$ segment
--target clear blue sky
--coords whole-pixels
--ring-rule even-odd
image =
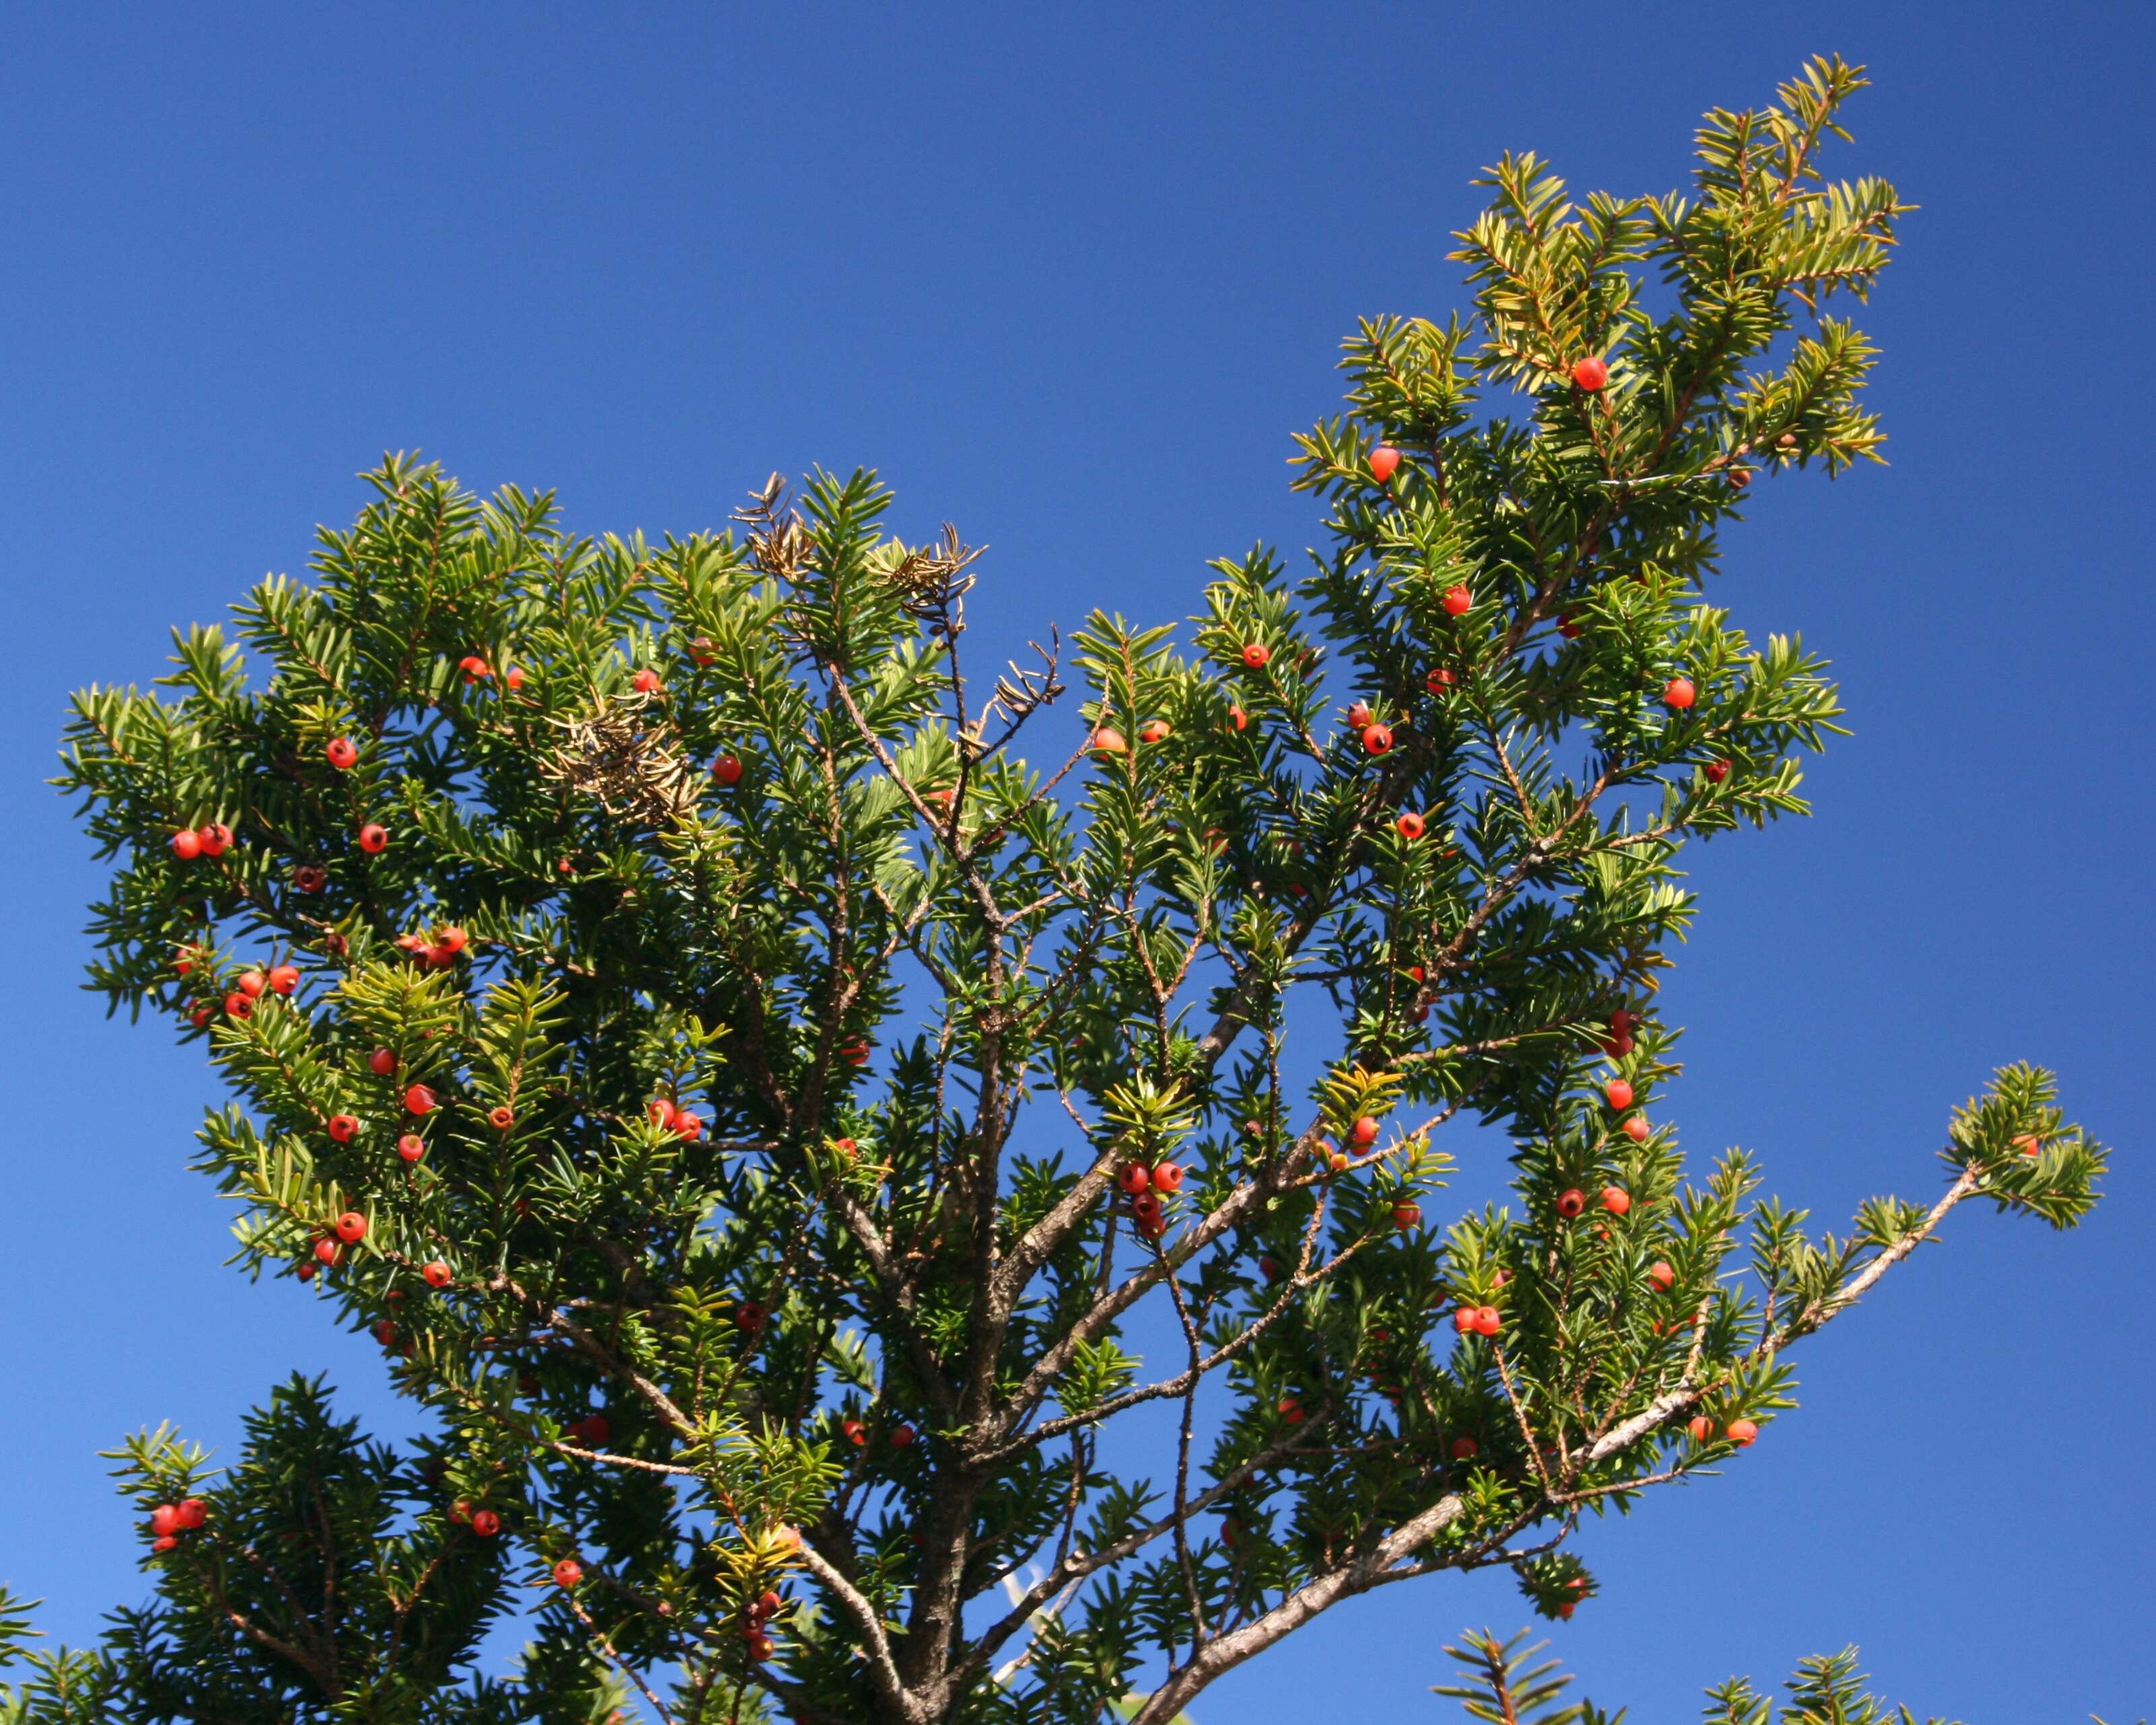
[[[1476,208],[1467,178],[1507,146],[1539,150],[1581,186],[1659,191],[1679,181],[1698,110],[1761,99],[1810,51],[1871,64],[1852,163],[1892,175],[1922,208],[1873,312],[1892,468],[1758,488],[1719,594],[1755,632],[1799,629],[1837,663],[1857,732],[1811,778],[1818,817],[1700,856],[1705,915],[1666,998],[1692,1032],[1676,1112],[1694,1155],[1753,1146],[1783,1193],[1835,1222],[1876,1190],[1928,1191],[1946,1110],[2014,1056],[2057,1065],[2073,1108],[2121,1153],[2107,1205],[2077,1237],[1972,1215],[1800,1358],[1805,1406],[1730,1470],[1585,1539],[1608,1591],[1554,1638],[1594,1692],[1650,1719],[1692,1717],[1701,1683],[1856,1640],[1894,1693],[1970,1722],[2127,1721],[2156,1706],[2146,1642],[2152,1402],[2146,1253],[2151,722],[2148,701],[2151,9],[2127,4],[1414,6],[1337,7],[10,7],[0,19],[0,559],[13,670],[0,685],[12,841],[0,1245],[15,1316],[0,1335],[0,1579],[49,1599],[45,1626],[77,1639],[143,1584],[95,1450],[162,1418],[223,1447],[243,1408],[290,1366],[329,1370],[354,1403],[401,1424],[368,1344],[332,1333],[290,1285],[252,1290],[224,1268],[226,1214],[184,1163],[208,1085],[202,1062],[78,993],[80,907],[99,876],[44,778],[69,688],[157,674],[168,623],[209,619],[263,571],[301,567],[313,524],[349,518],[359,470],[386,448],[421,446],[474,485],[556,485],[579,528],[702,528],[773,468],[880,466],[911,538],[947,517],[993,548],[975,639],[1012,644],[1096,603],[1151,619],[1186,614],[1209,556],[1315,538],[1313,511],[1284,490],[1288,434],[1335,404],[1334,345],[1359,313],[1443,313],[1459,300],[1446,235]],[[1199,1721],[1440,1720],[1440,1638],[1526,1620],[1508,1581],[1491,1576],[1402,1589],[1345,1609],[1209,1694]]]

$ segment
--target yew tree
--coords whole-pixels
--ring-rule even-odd
[[[370,1443],[305,1381],[274,1394],[229,1472],[162,1430],[123,1452],[157,1590],[97,1647],[42,1659],[10,1717],[589,1721],[624,1705],[670,1721],[917,1725],[1173,1718],[1215,1679],[1351,1597],[1439,1572],[1507,1568],[1542,1612],[1568,1617],[1595,1589],[1568,1543],[1580,1522],[1731,1463],[1792,1403],[1789,1357],[1973,1200],[2069,1226],[2090,1206],[2103,1152],[2061,1117],[2046,1073],[2007,1068],[1947,1124],[1938,1191],[1866,1199],[1839,1235],[1766,1198],[1745,1154],[1689,1173],[1666,1093],[1678,1065],[1656,985],[1694,911],[1683,847],[1800,814],[1799,762],[1836,731],[1835,689],[1794,636],[1750,641],[1712,602],[1724,537],[1760,487],[1876,459],[1882,434],[1861,395],[1875,350],[1850,318],[1890,259],[1903,204],[1884,179],[1825,177],[1858,69],[1819,59],[1758,110],[1707,115],[1687,193],[1578,198],[1534,156],[1505,157],[1456,252],[1472,295],[1462,316],[1368,319],[1345,343],[1348,410],[1298,438],[1295,484],[1323,510],[1323,545],[1299,572],[1263,548],[1219,562],[1181,629],[1098,614],[1000,675],[969,670],[964,598],[987,566],[952,528],[920,545],[891,536],[889,493],[866,471],[759,487],[724,532],[589,539],[565,527],[552,493],[474,495],[416,458],[386,458],[352,527],[321,532],[310,578],[263,581],[224,629],[187,629],[158,689],[92,687],[75,699],[63,778],[114,875],[95,913],[93,987],[200,1045],[229,1092],[202,1127],[199,1164],[237,1203],[238,1261],[378,1339],[424,1433],[404,1446]],[[1442,1212],[1448,1169],[1510,1147],[1509,1202]],[[530,1645],[514,1671],[473,1676],[480,1638],[522,1609]]]

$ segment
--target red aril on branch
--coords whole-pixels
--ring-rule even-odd
[[[1261,643],[1250,642],[1242,646],[1240,655],[1244,665],[1251,670],[1260,670],[1269,664],[1271,655],[1270,649]]]
[[[430,1287],[439,1289],[447,1286],[454,1276],[449,1266],[439,1260],[429,1261],[422,1269],[422,1276]]]
[[[1625,1136],[1635,1142],[1644,1142],[1650,1134],[1651,1129],[1643,1115],[1636,1112],[1628,1116],[1622,1123],[1620,1129]]]
[[[1387,753],[1394,746],[1394,733],[1389,726],[1378,723],[1365,726],[1361,734],[1361,744],[1365,752],[1373,757]]]
[[[1677,675],[1671,678],[1666,684],[1662,697],[1664,703],[1673,710],[1680,711],[1689,709],[1696,703],[1697,693],[1694,684],[1686,677]]]
[[[1577,1189],[1568,1189],[1560,1194],[1556,1200],[1555,1207],[1559,1215],[1567,1219],[1575,1219],[1584,1213],[1586,1204],[1586,1198],[1584,1192]]]
[[[340,771],[347,770],[356,764],[358,752],[356,745],[347,737],[340,737],[331,740],[326,746],[325,752],[326,757],[331,765]]]
[[[731,787],[740,782],[743,773],[743,764],[737,755],[725,752],[714,759],[711,770],[712,778],[721,786]]]
[[[1591,393],[1601,391],[1607,383],[1609,373],[1607,363],[1599,357],[1589,356],[1577,360],[1571,367],[1570,377],[1574,385],[1582,391]]]
[[[423,1158],[425,1153],[425,1142],[416,1134],[408,1132],[400,1136],[398,1141],[398,1155],[408,1163],[416,1163]]]
[[[1608,1106],[1612,1110],[1620,1112],[1631,1107],[1635,1098],[1634,1086],[1626,1080],[1620,1078],[1609,1080],[1605,1087],[1605,1096]]]
[[[189,1531],[198,1529],[204,1526],[207,1519],[207,1505],[203,1499],[191,1497],[182,1501],[177,1507],[177,1517],[180,1529]]]
[[[649,668],[643,668],[636,671],[632,679],[632,685],[637,693],[649,694],[660,691],[663,686],[661,678],[657,671]]]
[[[1105,726],[1096,728],[1091,734],[1088,747],[1095,755],[1104,757],[1127,752],[1127,743],[1122,734],[1113,727]]]
[[[564,1589],[572,1589],[579,1584],[583,1577],[583,1565],[573,1558],[565,1558],[557,1561],[552,1566],[551,1573],[554,1584]]]
[[[1353,1122],[1350,1132],[1351,1141],[1358,1150],[1366,1150],[1375,1143],[1380,1133],[1380,1122],[1375,1118],[1367,1115],[1358,1117]]]
[[[388,1047],[377,1047],[369,1054],[368,1065],[371,1071],[379,1076],[391,1076],[397,1070],[399,1062],[397,1055]]]
[[[1391,1214],[1396,1229],[1403,1233],[1419,1226],[1422,1218],[1422,1211],[1418,1203],[1404,1200],[1392,1205]]]
[[[271,991],[281,996],[289,996],[295,991],[300,974],[295,966],[281,964],[271,968],[266,977]]]
[[[1154,719],[1146,721],[1140,728],[1140,741],[1147,744],[1156,744],[1166,740],[1172,733],[1172,728],[1167,721],[1160,719]]]
[[[1386,445],[1379,445],[1372,451],[1368,458],[1369,470],[1375,480],[1381,485],[1388,483],[1399,465],[1402,455],[1397,449]]]
[[[434,1091],[425,1084],[413,1084],[407,1088],[403,1096],[403,1105],[407,1111],[415,1116],[424,1116],[432,1111],[438,1106],[438,1100]]]
[[[1714,1435],[1714,1421],[1704,1414],[1693,1416],[1686,1424],[1686,1430],[1696,1441],[1702,1443],[1711,1441]]]
[[[1403,839],[1411,841],[1420,838],[1426,829],[1425,819],[1420,814],[1409,812],[1400,814],[1395,821],[1396,829]]]
[[[471,1512],[470,1524],[475,1534],[483,1538],[490,1538],[501,1532],[501,1521],[499,1514],[490,1509],[477,1509]]]
[[[153,1534],[161,1538],[174,1534],[180,1527],[179,1515],[177,1505],[167,1503],[156,1506],[150,1517],[150,1525]]]
[[[1465,614],[1471,609],[1473,605],[1473,596],[1470,588],[1464,584],[1455,583],[1447,588],[1442,596],[1441,603],[1444,609],[1448,614],[1455,618]]]
[[[365,824],[358,829],[357,842],[361,850],[368,855],[377,855],[386,850],[388,841],[388,830],[381,824]]]
[[[356,1243],[365,1236],[367,1231],[367,1219],[362,1214],[356,1211],[347,1211],[339,1216],[334,1227],[339,1239],[347,1244]]]
[[[1163,1161],[1155,1165],[1151,1173],[1152,1187],[1158,1192],[1172,1193],[1180,1189],[1185,1172],[1180,1165],[1172,1161]]]
[[[1625,1189],[1613,1185],[1604,1189],[1599,1199],[1604,1210],[1612,1215],[1621,1216],[1628,1213],[1631,1204],[1630,1196]]]
[[[1708,761],[1702,768],[1703,775],[1710,783],[1718,784],[1724,781],[1730,769],[1730,763],[1722,758]]]
[[[1449,1446],[1450,1456],[1455,1461],[1471,1459],[1479,1453],[1479,1442],[1471,1436],[1462,1435],[1453,1439]]]
[[[251,999],[259,999],[269,986],[266,974],[259,970],[249,970],[241,974],[237,980],[237,986],[239,991]]]
[[[1657,1292],[1666,1292],[1673,1286],[1676,1277],[1675,1268],[1665,1260],[1657,1260],[1650,1266],[1647,1273],[1650,1284]]]
[[[1729,1423],[1726,1429],[1726,1435],[1729,1440],[1741,1447],[1751,1445],[1758,1435],[1758,1426],[1749,1419],[1740,1418]]]
[[[360,1125],[357,1118],[348,1114],[340,1113],[331,1117],[328,1122],[326,1129],[329,1136],[338,1143],[348,1143],[356,1137]]]

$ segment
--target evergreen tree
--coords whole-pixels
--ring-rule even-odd
[[[1800,813],[1799,760],[1836,730],[1824,665],[1792,638],[1751,644],[1705,596],[1750,485],[1876,458],[1881,434],[1861,398],[1874,350],[1838,309],[1864,299],[1889,258],[1902,203],[1884,180],[1822,177],[1858,69],[1820,59],[1758,110],[1708,114],[1688,195],[1572,198],[1542,161],[1507,156],[1461,246],[1471,314],[1365,321],[1346,345],[1349,411],[1300,437],[1296,485],[1324,502],[1327,547],[1299,579],[1264,548],[1221,563],[1184,635],[1106,615],[983,687],[961,652],[977,556],[954,532],[911,547],[884,531],[890,495],[868,473],[761,488],[725,533],[588,540],[563,528],[551,494],[474,497],[416,459],[386,458],[352,528],[321,533],[311,582],[265,580],[220,629],[182,634],[165,693],[93,687],[75,700],[64,776],[115,876],[95,913],[93,986],[203,1044],[234,1097],[205,1122],[200,1163],[240,1204],[239,1255],[252,1273],[310,1282],[338,1322],[372,1331],[433,1425],[409,1455],[366,1444],[304,1383],[275,1396],[229,1474],[159,1433],[126,1450],[158,1594],[95,1651],[45,1658],[11,1718],[591,1720],[633,1697],[669,1721],[1095,1722],[1112,1707],[1163,1725],[1219,1676],[1347,1598],[1430,1572],[1511,1567],[1537,1608],[1565,1617],[1594,1589],[1566,1542],[1580,1519],[1734,1458],[1791,1399],[1788,1356],[1974,1199],[2070,1226],[2090,1205],[2104,1153],[2061,1117],[2047,1074],[2013,1066],[1951,1118],[1938,1194],[1866,1201],[1847,1234],[1811,1235],[1738,1153],[1690,1178],[1661,1094],[1678,1068],[1656,985],[1695,908],[1677,866],[1684,844]],[[1515,1202],[1436,1222],[1450,1127],[1477,1121],[1510,1138]],[[499,1683],[459,1675],[489,1620],[539,1598],[524,1669]],[[1135,1466],[1103,1429],[1160,1408],[1180,1435]],[[1016,752],[1077,707],[1040,766]]]

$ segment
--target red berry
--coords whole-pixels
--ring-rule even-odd
[[[1686,1430],[1695,1440],[1703,1443],[1712,1440],[1714,1432],[1714,1422],[1704,1414],[1695,1416],[1687,1421]]]
[[[1642,1114],[1634,1113],[1625,1118],[1620,1128],[1625,1136],[1635,1142],[1645,1142],[1652,1130]]]
[[[297,1279],[302,1282],[311,1282],[314,1278],[316,1272],[316,1266],[311,1261],[303,1261],[295,1266],[295,1275]]]
[[[1348,722],[1351,727],[1360,729],[1369,726],[1374,718],[1368,702],[1358,700],[1350,706],[1347,713]]]
[[[738,783],[743,775],[743,766],[737,756],[729,753],[721,755],[714,760],[711,769],[713,778],[721,785],[730,787]]]
[[[320,866],[311,865],[299,865],[292,871],[292,884],[296,890],[304,894],[316,894],[323,891],[327,882],[327,873]]]
[[[632,685],[636,692],[648,694],[660,691],[662,680],[658,672],[649,668],[643,668],[636,671],[632,679]]]
[[[1152,1171],[1151,1178],[1153,1189],[1158,1191],[1172,1193],[1178,1189],[1184,1178],[1184,1171],[1181,1166],[1171,1160],[1157,1164]]]
[[[326,1237],[316,1240],[313,1248],[314,1255],[321,1263],[332,1266],[338,1263],[341,1256],[341,1249],[336,1239]]]
[[[1396,829],[1402,838],[1411,841],[1420,838],[1426,829],[1424,817],[1419,814],[1410,812],[1401,814],[1395,822]]]
[[[1233,728],[1239,732],[1245,729],[1249,721],[1247,713],[1238,705],[1231,705],[1229,710],[1229,721]]]
[[[214,1016],[213,1009],[207,1006],[198,1006],[189,1013],[190,1022],[197,1028],[205,1027]]]
[[[260,970],[250,970],[241,974],[236,982],[239,991],[251,999],[259,999],[268,987],[268,978]]]
[[[200,837],[192,829],[181,830],[174,834],[171,840],[171,848],[173,855],[181,860],[193,860],[200,855],[203,849]]]
[[[347,1244],[355,1243],[365,1236],[367,1230],[367,1222],[365,1215],[355,1211],[347,1211],[338,1217],[335,1225],[337,1236]]]
[[[1663,701],[1671,709],[1680,711],[1689,709],[1694,705],[1697,696],[1695,686],[1690,680],[1681,675],[1669,679],[1663,693]]]
[[[778,1592],[767,1589],[758,1597],[752,1608],[756,1615],[761,1618],[767,1619],[781,1610],[784,1602]]]
[[[915,1442],[916,1432],[909,1425],[901,1423],[893,1428],[890,1435],[891,1445],[896,1448],[908,1448]]]
[[[1461,1306],[1455,1309],[1453,1317],[1455,1331],[1461,1335],[1471,1333],[1476,1330],[1481,1308],[1471,1306]]]
[[[198,1530],[205,1524],[207,1517],[207,1507],[203,1501],[196,1497],[190,1497],[182,1501],[177,1507],[178,1525],[183,1530]]]
[[[1710,783],[1718,784],[1725,780],[1730,769],[1730,763],[1726,760],[1717,759],[1706,762],[1702,769],[1705,777]]]
[[[581,1581],[584,1574],[582,1566],[575,1558],[565,1558],[556,1562],[552,1567],[552,1577],[557,1585],[565,1589],[574,1589]]]
[[[1726,1435],[1729,1440],[1740,1446],[1748,1446],[1755,1440],[1758,1434],[1758,1428],[1754,1422],[1748,1419],[1739,1419],[1729,1423],[1726,1429]]]
[[[501,1523],[498,1513],[488,1509],[480,1509],[473,1512],[470,1517],[470,1525],[474,1532],[480,1538],[492,1538],[501,1531]]]
[[[1373,1117],[1363,1116],[1355,1120],[1351,1129],[1351,1140],[1358,1149],[1366,1149],[1373,1145],[1379,1135],[1379,1123]]]
[[[327,745],[325,752],[327,759],[332,767],[341,771],[348,769],[357,763],[358,752],[357,747],[350,739],[340,737],[331,741]]]
[[[742,1301],[734,1309],[733,1320],[738,1328],[752,1334],[760,1332],[767,1322],[767,1310],[762,1304],[753,1301]]]
[[[177,1532],[180,1525],[177,1506],[172,1504],[161,1504],[154,1507],[150,1518],[150,1524],[153,1533],[161,1538],[171,1535]]]
[[[203,854],[213,857],[220,855],[234,842],[230,829],[220,823],[211,823],[197,830]]]
[[[1599,357],[1589,356],[1578,360],[1571,368],[1571,378],[1576,387],[1586,393],[1599,393],[1606,384],[1609,374],[1606,362]]]
[[[341,1113],[331,1117],[327,1124],[328,1135],[335,1141],[341,1143],[349,1143],[357,1134],[359,1126],[357,1120],[348,1114]]]
[[[1425,680],[1426,687],[1431,694],[1441,694],[1450,690],[1455,681],[1453,671],[1445,668],[1436,668],[1429,671]]]
[[[1153,744],[1165,741],[1172,733],[1171,727],[1165,720],[1154,719],[1147,721],[1140,729],[1140,739],[1142,743]]]
[[[610,1441],[611,1426],[609,1418],[602,1413],[593,1413],[578,1423],[578,1429],[587,1443],[594,1447],[603,1447]]]
[[[2026,1157],[2033,1158],[2041,1157],[2042,1151],[2041,1141],[2034,1134],[2025,1134],[2016,1137],[2013,1141],[2014,1147],[2018,1149]]]
[[[1614,1111],[1622,1111],[1630,1107],[1635,1099],[1634,1086],[1625,1079],[1616,1078],[1609,1081],[1605,1087],[1605,1095],[1609,1107]]]
[[[372,1327],[372,1332],[379,1344],[386,1349],[393,1348],[397,1342],[397,1331],[395,1324],[386,1317]]]
[[[689,1110],[677,1110],[672,1128],[680,1137],[692,1142],[700,1138],[704,1126],[701,1117]]]
[[[1298,1400],[1291,1396],[1284,1396],[1277,1402],[1276,1410],[1289,1425],[1298,1424],[1306,1417]]]
[[[172,1534],[166,1534],[155,1538],[152,1543],[152,1552],[161,1554],[169,1552],[176,1548],[178,1543],[177,1537]]]
[[[244,993],[234,992],[225,996],[224,1009],[228,1016],[238,1019],[245,1019],[251,1016],[254,1008],[254,1000]]]
[[[268,982],[272,991],[280,995],[289,995],[295,992],[300,975],[295,966],[286,964],[273,967],[268,973]]]
[[[767,1661],[774,1656],[776,1651],[775,1642],[767,1635],[757,1633],[748,1637],[746,1648],[752,1658],[760,1662]]]
[[[1639,1020],[1626,1009],[1620,1008],[1609,1014],[1609,1024],[1613,1034],[1622,1035],[1627,1034]]]
[[[1568,1189],[1560,1194],[1556,1201],[1556,1209],[1559,1215],[1568,1219],[1577,1218],[1583,1213],[1586,1206],[1585,1194],[1578,1189]]]
[[[453,955],[462,952],[469,943],[470,937],[467,932],[459,926],[449,925],[440,931],[437,945]]]
[[[842,1045],[839,1050],[839,1056],[849,1064],[858,1066],[865,1064],[870,1057],[870,1046],[865,1040],[857,1036],[850,1039]]]
[[[1127,742],[1120,732],[1110,726],[1100,726],[1093,732],[1089,740],[1088,747],[1094,753],[1103,757],[1127,752]]]
[[[395,1051],[385,1047],[377,1047],[368,1056],[368,1067],[377,1076],[389,1076],[396,1070],[399,1063]]]
[[[1613,1215],[1621,1216],[1628,1213],[1631,1204],[1630,1195],[1624,1189],[1612,1185],[1604,1189],[1600,1201],[1605,1211]]]
[[[1496,1307],[1486,1306],[1476,1309],[1474,1327],[1477,1333],[1486,1336],[1496,1336],[1502,1328],[1502,1316]]]
[[[459,669],[464,675],[465,681],[469,685],[488,677],[491,675],[490,668],[484,659],[475,655],[465,656],[459,662]]]
[[[1445,612],[1454,617],[1463,615],[1471,609],[1473,605],[1473,596],[1470,588],[1465,584],[1455,584],[1449,587],[1443,594],[1441,603]]]
[[[865,1430],[861,1421],[853,1419],[848,1419],[841,1422],[841,1432],[856,1447],[865,1446],[866,1440]]]
[[[1150,1189],[1136,1191],[1131,1194],[1130,1206],[1132,1214],[1142,1222],[1148,1222],[1159,1217],[1163,1213],[1160,1198]]]
[[[1450,1454],[1454,1461],[1462,1461],[1471,1458],[1479,1453],[1479,1444],[1473,1437],[1462,1435],[1453,1440],[1450,1446]]]
[[[1648,1280],[1656,1291],[1666,1292],[1672,1286],[1676,1279],[1676,1272],[1672,1266],[1663,1260],[1657,1260],[1649,1267]]]
[[[408,1111],[417,1116],[423,1116],[433,1111],[437,1105],[437,1099],[430,1088],[422,1084],[413,1084],[404,1092],[403,1105]]]
[[[1246,667],[1254,670],[1262,669],[1270,661],[1270,649],[1261,643],[1252,642],[1245,644],[1241,650],[1241,659]]]
[[[322,945],[325,953],[331,957],[341,957],[346,954],[349,944],[346,937],[340,932],[332,930],[322,935]]]
[[[438,1260],[430,1261],[423,1267],[422,1276],[430,1286],[438,1289],[446,1286],[452,1279],[453,1272],[446,1263]]]
[[[514,1126],[516,1117],[512,1110],[506,1105],[498,1105],[489,1111],[487,1117],[490,1125],[498,1131],[506,1131]]]
[[[1732,465],[1727,469],[1725,475],[1728,484],[1734,489],[1741,490],[1748,485],[1752,475],[1748,468],[1740,465]]]
[[[1402,1201],[1393,1205],[1391,1214],[1396,1227],[1399,1231],[1407,1231],[1418,1226],[1422,1219],[1419,1204],[1412,1202]]]
[[[408,1163],[417,1163],[425,1154],[425,1143],[418,1135],[408,1132],[400,1136],[398,1141],[398,1148],[400,1157]]]
[[[1399,465],[1401,457],[1398,449],[1385,445],[1380,445],[1373,450],[1368,458],[1369,469],[1375,480],[1381,485],[1388,483]]]
[[[357,841],[362,851],[371,855],[378,854],[386,849],[388,840],[388,834],[386,829],[378,824],[366,824],[360,828],[357,836]]]
[[[1363,729],[1361,735],[1361,742],[1365,752],[1373,756],[1383,755],[1394,747],[1394,737],[1390,728],[1383,725],[1373,724]]]
[[[699,635],[688,643],[688,653],[693,662],[701,666],[709,666],[716,661],[716,644],[707,635]]]
[[[671,1130],[677,1111],[676,1105],[668,1098],[653,1098],[647,1105],[647,1116],[652,1124],[662,1130]]]

